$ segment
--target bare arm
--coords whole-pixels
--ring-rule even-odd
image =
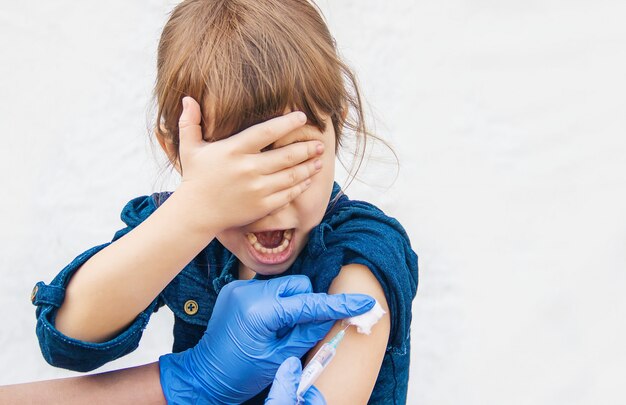
[[[88,404],[92,405],[107,404],[167,404],[161,388],[158,363],[152,363],[146,365],[99,374],[61,379],[5,386],[0,387],[0,404],[29,404],[70,405]]]
[[[303,192],[310,183],[309,177],[319,171],[312,158],[323,152],[318,149],[318,141],[302,142],[279,148],[270,156],[258,151],[305,124],[306,116],[300,112],[291,113],[251,127],[227,139],[215,142],[204,142],[200,125],[200,106],[192,99],[186,96],[180,122],[180,157],[184,167],[182,183],[161,207],[136,228],[89,259],[72,277],[66,289],[65,299],[56,316],[56,328],[63,334],[83,341],[102,342],[110,339],[130,324],[158,295],[177,274],[223,229],[252,222],[283,206]]]
[[[117,334],[131,323],[140,312],[144,310],[165,287],[214,237],[215,232],[210,229],[202,230],[193,225],[192,207],[182,190],[177,190],[155,212],[136,228],[95,255],[82,266],[71,279],[66,291],[65,299],[57,314],[56,326],[59,331],[76,339],[95,342],[106,341]]]
[[[387,313],[381,319],[372,329],[371,335],[365,335],[357,333],[355,327],[348,328],[345,337],[337,350],[335,358],[314,384],[322,392],[328,404],[344,404],[348,405],[361,404],[366,404],[371,395],[382,363],[390,332],[390,317],[387,302],[382,287],[367,267],[359,264],[352,264],[343,267],[338,275],[333,281],[329,289],[328,294],[345,293],[362,293],[370,295],[376,299]],[[338,333],[342,328],[340,320],[333,327],[327,336],[312,349],[307,357],[307,363],[320,347]]]

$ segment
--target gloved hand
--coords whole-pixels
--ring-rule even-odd
[[[297,395],[296,394],[302,372],[301,364],[299,359],[295,357],[290,357],[282,363],[277,372],[271,389],[264,405],[294,405],[298,403]],[[305,393],[301,404],[312,405],[326,405],[326,402],[321,392],[315,386],[311,386]]]
[[[180,353],[161,356],[159,360],[162,389],[169,404],[222,403],[240,403],[252,397],[271,383],[281,363],[288,357],[301,357],[328,333],[336,320],[361,314],[372,308],[374,304],[373,298],[360,294],[313,294],[309,279],[305,276],[287,276],[264,281],[259,280],[235,281],[228,284],[221,290],[204,335],[195,347]]]

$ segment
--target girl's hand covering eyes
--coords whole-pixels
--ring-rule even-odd
[[[319,141],[296,142],[264,153],[260,150],[306,124],[306,115],[298,110],[250,127],[226,139],[210,142],[204,141],[200,125],[201,113],[199,104],[192,97],[184,97],[183,102],[183,111],[179,120],[180,158],[182,182],[176,192],[187,194],[194,204],[197,225],[209,227],[218,232],[227,228],[246,225],[263,217],[287,204],[304,192],[310,185],[312,176],[321,169],[322,163],[317,157],[323,153],[323,144]]]

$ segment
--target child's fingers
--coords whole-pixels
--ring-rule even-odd
[[[274,193],[266,197],[267,207],[269,207],[270,211],[274,211],[279,209],[285,206],[292,201],[309,188],[312,182],[310,178],[306,178],[305,180],[293,186]]]
[[[318,141],[307,141],[305,142],[297,142],[275,149],[258,154],[257,157],[258,167],[262,168],[262,174],[271,174],[292,167],[310,159],[311,158],[322,154],[324,150],[324,146],[322,142]]]
[[[273,192],[277,192],[295,187],[304,182],[315,174],[320,171],[322,167],[322,163],[321,159],[311,159],[292,167],[284,169],[279,172],[266,175],[268,191]]]
[[[181,154],[187,148],[194,145],[198,145],[203,143],[202,131],[200,126],[201,118],[201,112],[199,104],[191,97],[187,97],[182,98],[183,111],[179,119],[179,134]]]
[[[239,133],[234,135],[229,138],[229,142],[239,143],[239,150],[244,153],[257,153],[262,149],[270,145],[289,133],[305,124],[307,119],[303,112],[295,111],[252,126]]]

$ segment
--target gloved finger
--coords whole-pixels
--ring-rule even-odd
[[[371,309],[375,305],[375,300],[370,296],[363,294],[339,294],[329,295],[321,293],[310,293],[308,294],[300,294],[288,297],[282,298],[278,301],[276,310],[278,318],[274,324],[274,331],[286,327],[292,327],[298,324],[319,321],[337,320],[362,314]]]
[[[304,395],[303,398],[306,405],[326,405],[325,399],[323,395],[315,386],[311,386]]]
[[[272,279],[267,282],[267,288],[277,291],[279,297],[287,297],[299,294],[310,293],[312,292],[312,287],[309,277],[302,275],[291,275]]]
[[[328,334],[335,323],[335,321],[328,321],[321,323],[313,322],[315,323],[298,324],[279,340],[276,346],[280,351],[283,356],[295,356],[299,358],[303,356],[321,340]]]
[[[328,334],[336,321],[332,320],[331,321],[319,322],[313,322],[301,324],[297,324],[285,337],[281,344],[283,351],[288,352],[292,355],[301,357]]]
[[[266,405],[277,405],[296,404],[297,400],[296,394],[301,375],[302,369],[300,361],[297,357],[288,357],[281,365],[278,369],[268,396],[265,402]]]

